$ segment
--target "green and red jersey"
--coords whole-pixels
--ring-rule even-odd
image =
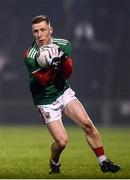
[[[24,58],[25,59],[24,62],[27,67],[29,74],[29,80],[30,88],[32,95],[33,100],[35,105],[41,105],[50,104],[54,101],[61,95],[64,93],[64,92],[70,85],[69,81],[64,79],[60,74],[57,74],[55,77],[54,81],[46,86],[42,84],[38,81],[34,75],[34,73],[42,69],[43,71],[45,70],[46,72],[46,69],[42,67],[38,64],[36,59],[36,55],[39,49],[39,48],[35,41],[30,48],[26,51]],[[52,38],[52,43],[58,45],[60,49],[70,57],[72,56],[72,53],[71,46],[70,42],[64,39],[56,38]]]

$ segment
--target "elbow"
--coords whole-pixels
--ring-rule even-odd
[[[73,63],[71,58],[69,57],[62,63],[62,67],[63,77],[66,79],[70,78],[71,75],[73,70]]]

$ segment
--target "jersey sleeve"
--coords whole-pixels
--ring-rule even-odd
[[[68,41],[65,47],[65,52],[68,56],[72,57],[72,47],[69,41]]]
[[[36,60],[36,56],[35,55],[31,57],[30,55],[29,57],[29,53],[30,51],[28,48],[26,51],[25,49],[24,56],[24,62],[30,74],[34,73],[32,72],[39,70],[37,69],[41,69],[41,68],[38,64]]]
[[[72,48],[71,44],[68,40],[59,38],[52,38],[52,42],[57,45],[58,45],[60,49],[70,57],[72,57]]]
[[[73,65],[72,58],[71,57],[67,57],[67,59],[61,63],[61,69],[62,75],[64,78],[65,79],[69,79],[72,73],[73,69]]]
[[[63,51],[70,57],[72,57],[72,47],[70,42],[68,41],[64,47],[63,46]]]
[[[36,60],[36,56],[35,55],[31,55],[31,58],[29,55],[29,50],[26,50],[24,54],[24,62],[27,67],[28,70],[30,75],[31,76],[35,78],[37,80],[43,85],[46,86],[52,82],[54,80],[55,76],[55,71],[54,73],[53,69],[49,68],[50,69],[45,69],[39,66]]]
[[[63,46],[63,50],[66,55],[67,53],[67,57],[61,64],[61,71],[62,75],[64,78],[65,79],[71,78],[70,77],[72,73],[73,67],[72,52],[72,47],[70,42],[68,40],[65,46]]]

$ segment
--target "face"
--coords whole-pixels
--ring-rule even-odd
[[[32,31],[34,38],[35,38],[38,45],[39,46],[46,45],[51,43],[51,39],[52,31],[53,31],[52,27],[51,27],[44,21],[41,22],[36,24],[33,24],[32,27]]]

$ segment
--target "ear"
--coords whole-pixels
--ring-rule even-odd
[[[54,33],[53,32],[53,28],[51,26],[50,28],[50,34]]]

